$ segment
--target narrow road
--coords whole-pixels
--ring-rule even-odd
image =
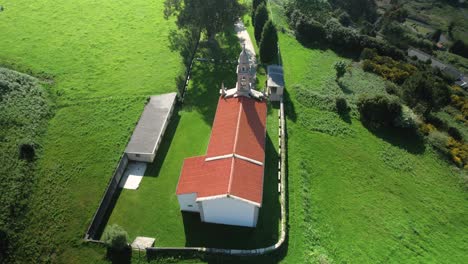
[[[250,58],[251,58],[252,63],[256,64],[256,55],[254,47],[246,28],[241,20],[238,20],[235,24],[235,30],[239,39],[241,46],[245,44],[245,48],[248,53]]]

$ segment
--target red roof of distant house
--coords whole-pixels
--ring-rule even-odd
[[[193,157],[185,159],[177,189],[177,194],[192,193],[197,193],[197,198],[203,198],[222,195],[230,195],[245,199],[261,205],[263,189],[263,181],[265,149],[265,140],[267,107],[265,102],[260,102],[247,97],[227,98],[220,97],[206,156]]]

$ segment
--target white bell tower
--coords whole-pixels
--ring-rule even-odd
[[[249,59],[249,56],[245,48],[245,45],[243,45],[243,48],[241,53],[240,54],[238,62],[237,71],[237,80],[236,87],[238,92],[242,92],[249,93],[251,89],[251,67]]]
[[[244,45],[243,46],[242,51],[239,56],[237,68],[237,78],[236,87],[231,89],[226,89],[223,83],[219,92],[222,97],[226,98],[243,96],[244,97],[254,98],[258,100],[262,100],[265,96],[265,94],[261,92],[254,89],[255,77],[255,65],[250,61],[250,57]]]

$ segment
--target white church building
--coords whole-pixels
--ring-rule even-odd
[[[181,211],[200,213],[201,221],[211,223],[251,227],[256,227],[259,211],[262,206],[264,175],[266,125],[267,107],[263,93],[252,89],[255,78],[254,70],[248,54],[244,48],[239,57],[237,69],[237,82],[235,88],[227,89],[222,86],[206,155],[186,158],[183,164],[176,192]]]

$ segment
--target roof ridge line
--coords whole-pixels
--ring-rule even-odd
[[[231,168],[230,173],[228,186],[227,195],[230,195],[231,191],[232,182],[234,171],[234,165],[235,159],[233,156],[231,164]]]
[[[265,165],[261,162],[257,160],[241,155],[234,153],[233,152],[233,157],[236,158],[246,161],[247,161],[254,164],[261,166]]]
[[[234,144],[232,152],[233,153],[233,157],[236,152],[236,148],[238,141],[239,130],[241,117],[243,105],[242,103],[242,99],[240,98],[239,108],[238,117],[236,128],[236,130]],[[229,178],[228,190],[227,193],[230,194],[234,171],[234,163],[235,159],[233,158],[231,165],[231,170]]]

